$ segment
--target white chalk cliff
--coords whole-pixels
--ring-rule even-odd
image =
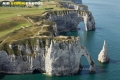
[[[99,62],[104,63],[109,62],[110,58],[109,60],[108,52],[107,48],[106,41],[104,41],[103,47],[101,51],[98,56],[98,61],[101,61]]]
[[[32,39],[30,42],[34,40],[34,44],[32,45],[25,43],[27,44],[7,44],[6,47],[7,47],[6,51],[4,50],[0,51],[0,72],[7,73],[13,73],[17,74],[24,73],[31,73],[35,70],[39,70],[42,74],[44,72],[49,75],[55,76],[59,76],[70,75],[77,74],[80,70],[80,59],[83,54],[87,59],[90,66],[89,72],[91,73],[95,72],[95,68],[94,63],[89,53],[86,48],[81,46],[80,44],[79,37],[75,38],[76,37],[72,37],[68,39],[66,38],[68,37],[61,36],[65,38],[61,40],[60,39],[56,40],[56,39],[51,40],[47,40],[43,41],[39,39]],[[60,36],[59,38],[61,38]]]
[[[46,56],[45,63],[46,73],[48,73],[50,75],[57,75],[55,76],[68,75],[77,74],[80,69],[80,58],[83,56],[85,56],[87,59],[90,66],[89,71],[90,73],[94,73],[95,72],[95,68],[94,63],[89,53],[85,47],[81,46],[80,45],[79,39],[74,42],[66,42],[66,43],[55,41],[51,42],[50,48],[48,50],[48,54]]]
[[[76,31],[77,29],[78,24],[83,21],[85,25],[85,30],[87,31],[91,30],[95,30],[95,24],[94,17],[93,17],[91,12],[86,10],[65,10],[61,11],[55,11],[47,12],[45,16],[46,16],[48,20],[56,23],[57,31],[59,32],[63,32]]]

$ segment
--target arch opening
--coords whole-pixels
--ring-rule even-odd
[[[41,70],[43,69],[38,68],[33,70],[33,74],[41,73],[45,73],[45,71]]]
[[[87,71],[88,73],[89,69],[89,65],[87,64],[89,64],[85,56],[83,56],[85,55],[81,56],[80,61],[80,70],[83,71]]]
[[[41,72],[37,69],[35,69],[34,71],[33,69],[33,74],[36,74]]]
[[[83,21],[81,21],[78,25],[78,30],[85,31],[85,26]]]
[[[95,67],[94,62],[91,57],[89,53],[85,47],[81,46],[81,50],[80,54],[81,52],[80,60],[80,64],[82,67],[81,61],[81,57],[84,56],[86,58],[89,65],[89,69],[86,70],[89,70],[89,73],[95,73]]]

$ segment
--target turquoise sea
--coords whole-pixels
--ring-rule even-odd
[[[57,77],[49,77],[42,74],[31,74],[13,75],[6,75],[0,74],[0,80],[120,80],[120,0],[83,0],[83,4],[85,4],[89,6],[89,10],[91,11],[95,19],[96,25],[96,29],[95,31],[91,31],[87,32],[84,30],[84,25],[85,24],[81,23],[77,26],[81,28],[81,30],[76,32],[70,32],[66,34],[69,35],[80,36],[81,42],[80,40],[81,44],[82,45],[86,46],[92,57],[93,58],[96,65],[96,70],[97,70],[96,74],[89,74],[87,70],[86,69],[89,68],[88,62],[87,61],[83,56],[82,61],[83,67],[86,68],[77,75],[73,76]],[[109,64],[103,64],[99,63],[97,59],[99,53],[102,48],[104,40],[106,40],[108,48],[109,56],[111,60]]]

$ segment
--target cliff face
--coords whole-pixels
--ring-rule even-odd
[[[80,70],[80,64],[81,66],[80,59],[83,55],[84,56],[86,57],[90,66],[89,70],[91,74],[92,73],[95,72],[95,68],[93,60],[92,60],[90,55],[86,49],[85,47],[81,46],[80,45],[79,39],[78,38],[72,42],[68,42],[70,41],[64,43],[62,42],[53,41],[51,44],[49,49],[48,50],[48,54],[46,56],[46,60],[48,61],[45,61],[46,69],[46,73],[48,73],[50,75],[54,75],[58,76],[69,75],[77,74]]]
[[[53,11],[46,14],[47,17],[49,21],[52,21],[56,23],[56,25],[58,32],[63,32],[76,31],[77,29],[78,24],[82,21],[83,21],[85,25],[85,29],[86,31],[90,30],[94,30],[95,28],[95,24],[94,17],[93,17],[91,12],[84,10],[66,10],[62,11]]]
[[[50,74],[51,75],[61,76],[62,75],[70,75],[78,73],[78,72],[80,68],[79,69],[80,62],[80,58],[81,54],[80,52],[81,50],[79,40],[73,40],[72,42],[68,41],[64,42],[55,41],[51,42],[50,48],[48,50],[48,54],[46,55],[46,59],[45,63],[46,67],[46,73]]]
[[[35,41],[37,42],[32,45],[28,44],[9,44],[6,46],[10,47],[6,49],[10,49],[5,51],[3,50],[0,51],[0,71],[6,73],[31,73],[35,70],[39,70],[41,72],[45,72],[49,75],[59,76],[75,74],[79,72],[80,68],[80,59],[82,55],[85,55],[86,59],[87,58],[90,65],[90,72],[95,72],[94,65],[94,63],[89,54],[85,48],[80,46],[79,39],[80,38],[70,37],[61,36],[53,39],[44,40],[36,39]],[[19,56],[16,55],[14,51],[19,52]]]
[[[7,47],[6,51],[5,49],[1,51],[0,52],[0,58],[1,56],[0,60],[1,58],[0,63],[0,71],[2,71],[6,73],[31,73],[34,71],[32,70],[39,69],[42,71],[45,71],[45,57],[44,59],[45,54],[45,50],[44,45],[46,44],[42,42],[44,41],[42,40],[37,39],[33,41],[36,42],[31,45],[30,43],[32,43],[32,40],[28,42],[30,42],[29,44],[25,43],[26,44],[22,43],[24,44],[15,43],[17,44],[7,44],[6,49]]]

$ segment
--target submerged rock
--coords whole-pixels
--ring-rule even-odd
[[[106,41],[104,41],[103,47],[101,51],[98,56],[98,61],[102,62],[100,63],[105,63],[109,62],[110,58],[109,60],[108,52],[107,48]]]

